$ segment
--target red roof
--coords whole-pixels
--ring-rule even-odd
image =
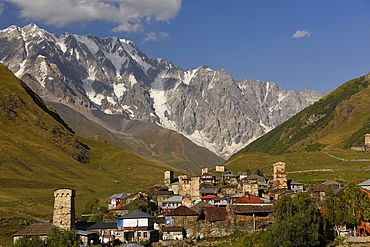
[[[168,214],[166,215],[173,216],[196,216],[200,215],[196,212],[185,206],[181,206],[179,207],[178,207]]]
[[[234,203],[264,203],[264,201],[258,197],[253,195],[247,194],[249,195],[245,195],[235,200]]]
[[[163,232],[180,232],[184,230],[184,228],[180,226],[163,226],[162,229]]]
[[[207,201],[212,199],[218,196],[212,195],[208,195],[201,198],[202,201]]]
[[[225,207],[216,207],[212,208],[204,208],[204,212],[205,218],[206,220],[211,222],[218,221],[224,221],[228,219],[228,216],[227,211]]]

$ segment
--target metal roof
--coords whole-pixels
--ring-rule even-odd
[[[175,196],[171,197],[162,201],[163,202],[182,202],[182,196]]]
[[[108,198],[111,199],[115,199],[119,198],[123,199],[128,197],[130,196],[125,193],[119,193],[115,194]]]
[[[154,216],[146,213],[140,210],[136,209],[132,211],[123,216],[119,217],[119,219],[129,219],[146,218],[155,218]]]

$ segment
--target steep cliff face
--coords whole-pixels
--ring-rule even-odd
[[[215,71],[205,66],[186,71],[163,59],[148,58],[133,42],[115,37],[102,38],[69,34],[51,34],[33,24],[21,28],[13,26],[0,31],[0,61],[6,65],[20,78],[45,100],[63,103],[85,114],[89,109],[99,110],[109,114],[123,114],[127,119],[148,121],[183,134],[195,143],[204,147],[221,156],[226,158],[252,141],[288,119],[299,111],[324,96],[316,91],[305,90],[301,92],[282,89],[274,83],[251,80],[236,81],[224,70]]]

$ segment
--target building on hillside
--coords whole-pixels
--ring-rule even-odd
[[[215,187],[211,187],[209,188],[201,188],[199,192],[200,192],[200,196],[203,197],[209,195],[214,195],[216,194],[216,190],[215,192],[216,188]]]
[[[173,196],[169,198],[162,201],[161,213],[164,215],[166,215],[170,213],[175,209],[181,206],[182,206],[182,201],[183,197],[181,196]]]
[[[364,189],[369,191],[370,189],[370,179],[367,180],[363,182],[358,184],[358,186],[359,186]]]
[[[370,150],[370,134],[365,134],[365,144],[363,145],[352,145],[351,148],[352,151],[365,152],[369,152]]]
[[[122,200],[125,199],[129,197],[129,195],[125,193],[119,193],[115,194],[110,197],[109,196],[108,209],[113,209],[120,205]]]
[[[51,229],[52,229],[53,225],[47,222],[42,222],[44,223],[35,223],[29,226],[24,229],[19,231],[12,235],[13,237],[13,243],[15,244],[20,238],[25,237],[39,236],[42,240],[45,240]]]
[[[200,183],[205,184],[214,184],[216,181],[216,177],[214,175],[207,173],[202,174],[199,178],[200,182]]]
[[[199,215],[198,213],[185,206],[180,206],[167,215],[167,222],[171,224],[168,225],[176,226],[180,226],[184,227],[186,234],[185,238],[193,238],[198,236],[199,229],[197,227],[193,227],[198,225],[197,222]]]
[[[235,229],[242,231],[246,231],[251,232],[267,228],[271,225],[273,221],[272,217],[273,205],[271,204],[252,204],[248,205],[231,205],[227,206],[232,224]]]
[[[226,174],[224,174],[222,175],[222,179],[223,181],[233,179],[237,179],[238,176],[230,173]]]
[[[94,222],[89,222],[83,221],[85,222],[80,222],[76,223],[76,229],[95,233],[99,236],[99,239],[101,243],[106,243],[111,241],[115,239],[116,238],[117,222],[117,221]]]
[[[136,209],[123,216],[118,218],[117,222],[117,226],[116,237],[122,241],[127,240],[135,240],[142,241],[159,242],[159,235],[158,231],[154,229],[154,225],[155,217],[151,215]]]
[[[288,187],[288,189],[296,192],[299,191],[303,191],[304,189],[304,184],[299,182],[295,180],[289,180],[287,181]]]
[[[214,205],[210,204],[209,203],[204,201],[201,201],[197,203],[190,208],[192,210],[198,213],[198,214],[202,214],[200,213],[202,212],[204,208],[209,207],[215,207]]]
[[[225,207],[230,204],[228,202],[226,198],[227,197],[219,197],[217,196],[213,198],[209,200],[208,199],[208,203],[217,207]]]
[[[53,225],[66,230],[70,230],[74,228],[75,228],[75,190],[67,188],[60,188],[62,189],[58,189],[54,190],[54,200],[53,221]]]
[[[215,170],[215,172],[222,173],[226,172],[225,171],[225,166],[223,165],[216,165]]]

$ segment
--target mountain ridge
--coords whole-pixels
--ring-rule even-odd
[[[264,82],[248,79],[237,82],[224,70],[215,71],[208,67],[204,66],[186,71],[170,62],[159,58],[148,58],[133,42],[115,37],[100,38],[89,35],[61,34],[51,34],[33,24],[21,28],[14,26],[0,31],[0,61],[6,64],[17,76],[21,78],[37,93],[45,100],[63,103],[81,112],[95,109],[110,114],[121,114],[130,119],[152,122],[165,128],[179,132],[195,143],[208,149],[220,156],[226,158],[255,139],[277,126],[305,107],[311,104],[324,95],[310,89],[302,92],[283,89],[271,82]]]
[[[284,123],[265,135],[250,144],[236,154],[236,156],[248,152],[260,152],[272,155],[281,155],[285,153],[296,152],[302,150],[306,150],[310,151],[331,149],[348,150],[352,145],[359,144],[364,144],[363,136],[370,131],[370,112],[366,106],[370,103],[368,99],[369,95],[370,73],[359,78],[348,81],[312,105],[306,108]]]

